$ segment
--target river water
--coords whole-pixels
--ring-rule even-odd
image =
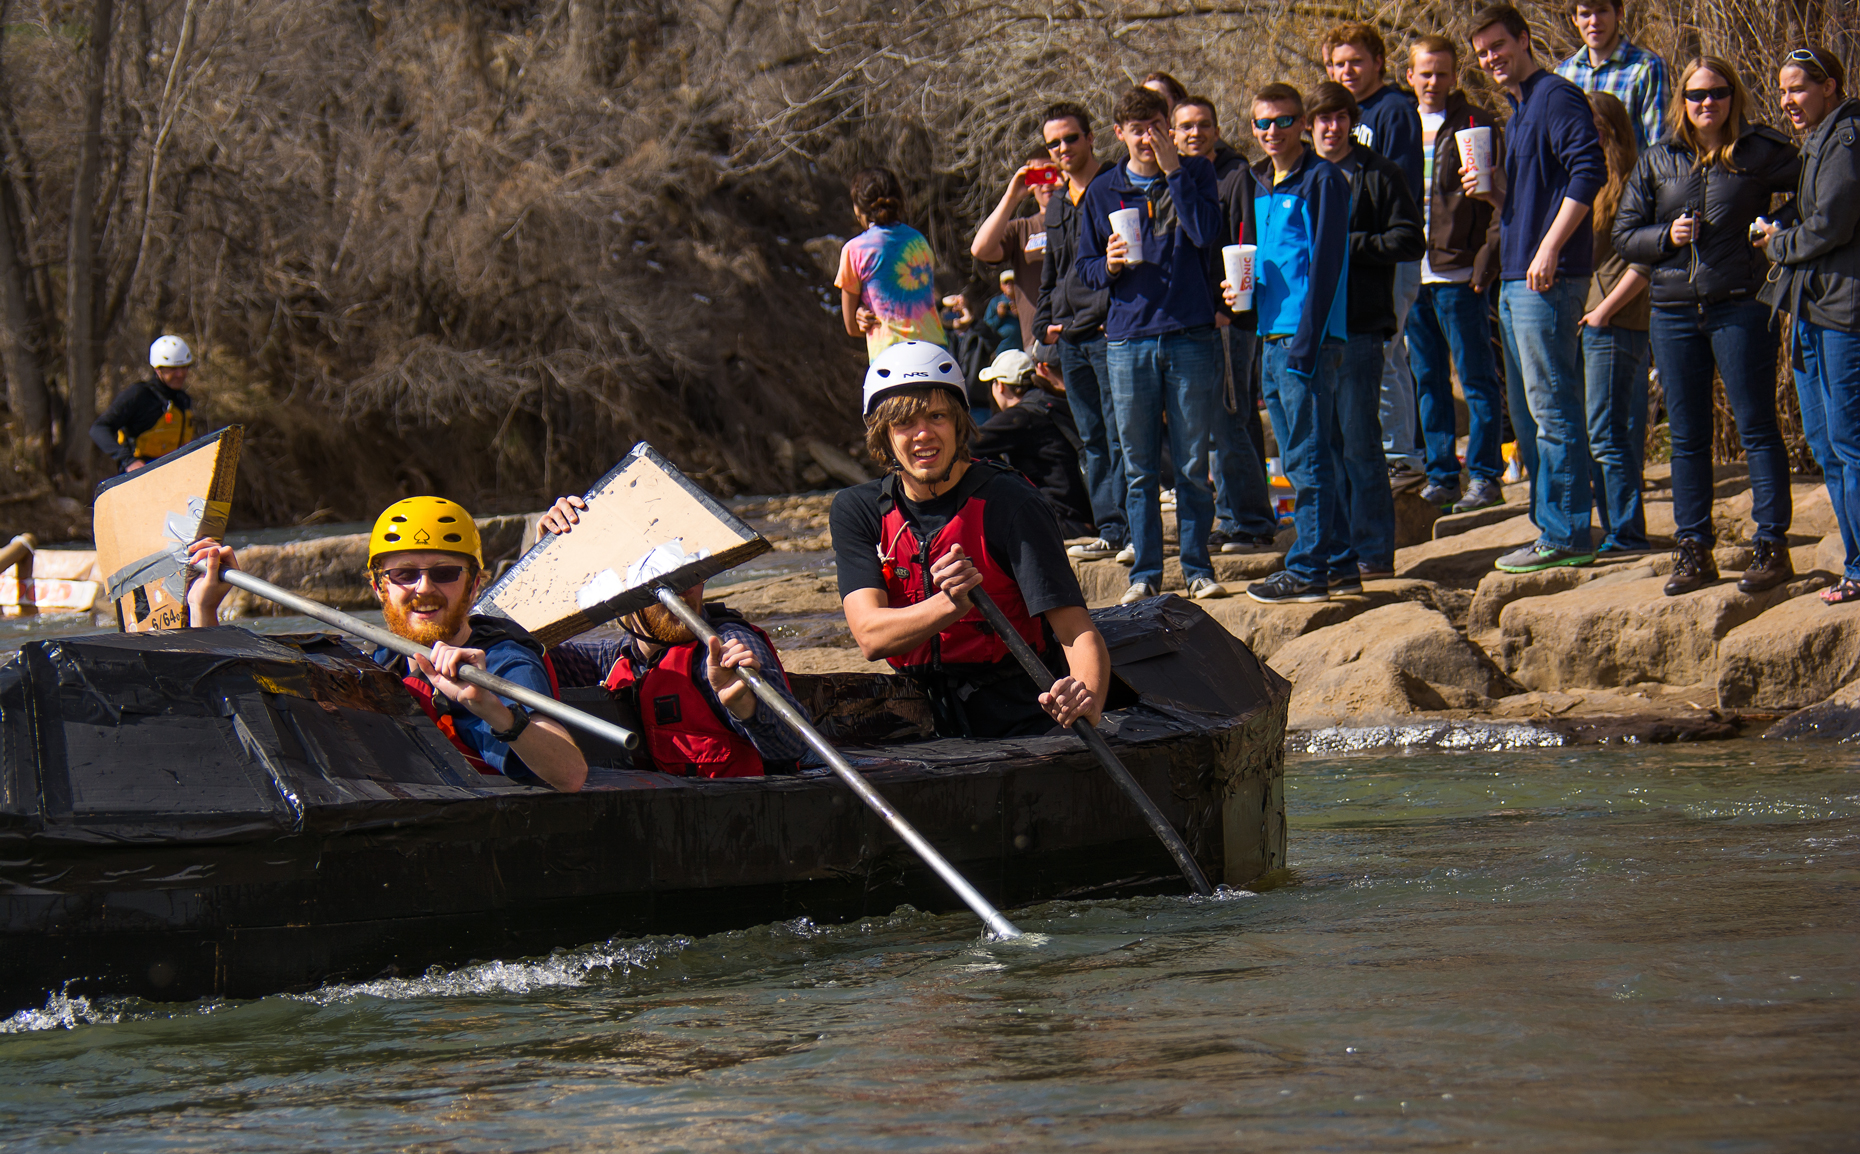
[[[537,958],[233,1004],[53,1003],[5,1022],[0,1042],[0,1128],[8,1148],[495,1151],[576,1149],[795,1150],[1851,1150],[1860,1144],[1860,775],[1851,749],[1742,742],[1695,746],[1292,758],[1288,774],[1292,870],[1255,894],[1054,904],[1012,912],[1031,943],[982,945],[974,918],[907,911],[847,928],[788,923],[706,938],[613,941]]]

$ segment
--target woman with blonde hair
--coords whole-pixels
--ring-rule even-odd
[[[1645,443],[1649,308],[1647,292],[1650,271],[1645,264],[1631,264],[1616,252],[1610,238],[1625,184],[1637,161],[1636,132],[1623,102],[1612,94],[1591,91],[1588,95],[1606,161],[1609,178],[1593,204],[1591,221],[1595,235],[1594,264],[1582,329],[1588,431],[1591,460],[1591,494],[1602,519],[1603,540],[1597,552],[1598,561],[1648,553],[1641,488]]]
[[[1625,257],[1652,266],[1651,341],[1669,412],[1677,547],[1667,595],[1687,594],[1718,579],[1712,509],[1713,370],[1717,371],[1734,414],[1749,468],[1755,555],[1737,587],[1746,594],[1769,590],[1794,577],[1785,539],[1792,515],[1788,454],[1777,421],[1775,403],[1778,336],[1770,310],[1757,300],[1770,264],[1750,240],[1751,223],[1769,212],[1774,194],[1793,192],[1801,162],[1795,148],[1780,132],[1748,121],[1749,95],[1733,64],[1707,55],[1682,68],[1667,115],[1668,135],[1643,155],[1626,187],[1614,227],[1615,246]]]

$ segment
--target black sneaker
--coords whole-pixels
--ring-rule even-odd
[[[1328,588],[1329,596],[1359,595],[1363,593],[1362,576],[1353,573],[1345,575],[1335,575],[1330,578]]]
[[[1495,568],[1502,572],[1515,573],[1535,572],[1557,567],[1590,565],[1596,558],[1593,552],[1579,552],[1559,549],[1546,543],[1536,543],[1500,557],[1495,563]]]
[[[1450,509],[1462,497],[1457,484],[1449,485],[1429,481],[1422,489],[1419,495],[1421,500],[1431,506],[1444,510]]]
[[[1791,558],[1786,546],[1763,538],[1754,542],[1755,557],[1738,582],[1739,591],[1746,594],[1753,594],[1767,591],[1785,583],[1795,576]]]
[[[1329,589],[1325,586],[1312,584],[1300,581],[1287,571],[1282,570],[1262,580],[1247,585],[1246,593],[1253,600],[1267,604],[1286,603],[1310,603],[1323,602],[1329,600]]]
[[[1388,475],[1391,491],[1397,494],[1425,483],[1427,479],[1425,473],[1404,461],[1388,464]]]
[[[1495,480],[1476,478],[1471,483],[1465,495],[1451,507],[1451,513],[1464,513],[1504,504],[1505,500],[1501,485]]]
[[[1664,590],[1666,596],[1680,596],[1697,590],[1718,580],[1720,575],[1712,552],[1703,542],[1691,539],[1681,539],[1674,552],[1674,567]]]
[[[1275,548],[1276,540],[1273,536],[1257,536],[1218,529],[1209,534],[1209,553],[1232,554],[1247,554],[1271,551]]]

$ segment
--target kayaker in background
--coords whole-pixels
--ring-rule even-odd
[[[772,686],[805,715],[807,710],[795,699],[771,638],[739,613],[720,604],[704,604],[702,583],[685,590],[682,596],[721,636],[704,647],[687,626],[662,605],[654,604],[620,620],[628,635],[621,638],[579,637],[559,644],[549,652],[563,686],[602,686],[612,693],[636,696],[646,748],[657,770],[697,777],[737,777],[794,772],[807,745],[731,671],[739,667],[759,671]],[[586,504],[580,497],[564,496],[542,518],[541,527],[554,535],[571,532]]]
[[[562,724],[530,713],[520,704],[455,679],[461,666],[470,664],[538,692],[555,694],[554,679],[539,642],[506,618],[469,613],[485,581],[480,540],[474,521],[460,505],[439,497],[421,496],[397,501],[378,517],[371,536],[367,566],[370,584],[382,604],[385,625],[396,634],[432,648],[431,655],[409,659],[382,649],[372,654],[375,660],[402,679],[420,705],[480,773],[499,774],[530,784],[544,784],[564,792],[579,792],[587,775],[586,760]],[[217,625],[218,607],[232,587],[219,579],[220,570],[238,567],[235,551],[207,538],[193,544],[189,560],[203,572],[188,591],[189,627]]]
[[[976,431],[968,411],[964,378],[951,353],[925,342],[903,342],[881,352],[866,373],[864,393],[867,450],[890,471],[884,478],[838,492],[831,507],[830,523],[842,600],[852,634],[867,659],[884,658],[928,692],[939,736],[988,739],[1038,734],[1083,717],[1098,722],[1111,675],[1108,649],[1089,616],[1053,512],[1041,493],[1017,473],[989,462],[970,461],[969,446]],[[1060,656],[1068,669],[1049,686],[1034,685],[967,596],[977,586],[984,588],[1021,635],[1052,666]]]
[[[120,473],[132,472],[194,440],[196,431],[191,398],[185,387],[194,358],[188,345],[180,336],[164,335],[151,344],[148,360],[154,374],[153,378],[137,382],[119,394],[89,430],[93,442],[117,463]]]

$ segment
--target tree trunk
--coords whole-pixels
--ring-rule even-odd
[[[50,443],[50,412],[40,355],[42,351],[40,317],[26,279],[30,247],[26,242],[26,224],[11,181],[0,177],[0,365],[7,378],[7,400],[19,445],[33,464],[42,470],[47,468]],[[27,157],[12,155],[11,133],[0,133],[0,169],[11,171],[31,168]],[[0,74],[0,119],[10,123],[9,90]],[[0,1],[0,21],[4,20],[7,5]]]
[[[88,471],[81,466],[88,458],[88,431],[96,413],[95,396],[98,349],[96,271],[94,224],[101,145],[101,127],[115,0],[94,0],[88,38],[85,78],[85,107],[70,208],[66,298],[68,399],[68,421],[64,441],[68,460],[79,474]]]

